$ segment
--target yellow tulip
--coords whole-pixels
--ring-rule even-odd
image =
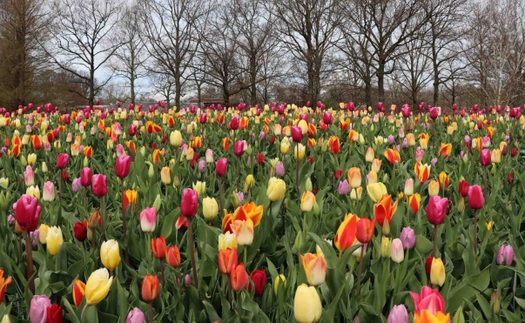
[[[166,185],[170,184],[171,182],[170,168],[166,166],[162,168],[160,174],[161,178],[161,182]]]
[[[47,252],[52,255],[54,256],[58,254],[59,249],[63,242],[63,237],[62,232],[60,227],[56,227],[54,226],[49,228],[46,237]]]
[[[370,163],[374,160],[375,154],[373,148],[369,147],[368,148],[365,155],[365,161]]]
[[[36,162],[37,158],[36,154],[32,153],[27,156],[27,162],[28,164],[33,166]]]
[[[391,244],[391,239],[387,238],[388,237],[383,236],[381,242],[381,244],[380,253],[383,258],[389,258],[391,254],[391,248],[392,242]]]
[[[295,294],[294,301],[294,316],[298,323],[312,323],[317,322],[321,318],[322,312],[322,305],[319,296],[315,287],[311,286],[309,287],[305,284],[301,284],[297,289]]]
[[[235,236],[232,232],[227,232],[224,234],[220,234],[218,238],[218,246],[219,250],[223,250],[224,251],[229,248],[232,249],[237,248],[238,245],[237,240]]]
[[[11,321],[8,314],[5,314],[2,319],[1,322],[2,323],[11,323]]]
[[[431,180],[433,181],[430,181],[428,188],[429,195],[431,196],[435,196],[439,194],[439,182],[435,180]]]
[[[310,212],[312,209],[316,201],[315,195],[310,191],[305,191],[302,196],[301,201],[300,207],[303,212]]]
[[[445,282],[446,274],[443,262],[440,258],[433,258],[432,262],[431,267],[430,279],[432,284],[436,285],[443,286],[444,282]]]
[[[375,202],[379,201],[383,195],[387,194],[387,190],[385,185],[383,183],[379,182],[380,183],[372,183],[367,185],[367,191],[370,198]]]
[[[41,244],[45,244],[47,240],[47,236],[49,229],[49,227],[45,224],[41,224],[38,230],[39,230],[39,239]]]
[[[213,198],[209,197],[205,197],[203,200],[203,215],[206,220],[210,221],[216,218],[218,214],[219,208],[217,201]]]
[[[88,279],[86,284],[85,291],[86,302],[90,305],[95,305],[102,301],[107,295],[110,289],[114,277],[109,277],[109,273],[106,268],[102,268],[93,272]]]
[[[9,179],[4,177],[0,178],[0,185],[4,186],[6,189],[9,185]]]
[[[295,146],[294,151],[294,156],[295,160],[299,160],[299,161],[304,159],[306,151],[306,147],[303,144],[299,143]]]
[[[32,197],[37,197],[35,198],[40,199],[40,191],[38,187],[33,185],[26,189],[26,194],[31,196]]]
[[[276,202],[282,200],[284,197],[286,189],[286,183],[281,179],[275,177],[271,177],[268,183],[267,194],[268,199],[272,202]]]
[[[274,284],[274,293],[277,295],[279,289],[279,285],[282,284],[286,284],[286,278],[284,274],[279,274],[281,275],[276,276]]]
[[[197,182],[192,184],[193,191],[194,190],[195,190],[199,196],[203,194],[206,190],[206,182],[197,181]]]
[[[286,137],[284,137],[281,141],[280,146],[281,155],[282,154],[284,155],[288,153],[290,149],[290,142],[288,138]]]
[[[106,241],[102,244],[100,251],[100,256],[102,263],[106,268],[110,270],[114,270],[119,264],[121,260],[120,254],[120,250],[119,245],[117,241],[113,239]]]

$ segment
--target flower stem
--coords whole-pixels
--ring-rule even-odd
[[[196,268],[195,250],[193,241],[192,222],[190,218],[189,220],[188,233],[188,241],[190,249],[192,267],[194,279],[194,285],[197,290],[198,290],[198,278]]]
[[[122,201],[122,223],[123,237],[123,241],[125,246],[124,250],[125,256],[125,261],[128,266],[129,266],[129,252],[127,242],[127,235],[126,216],[126,212],[124,204],[125,195],[124,188],[124,179],[121,179],[120,187],[121,191]]]
[[[474,254],[476,257],[477,253],[477,225],[478,227],[477,220],[477,214],[475,209],[474,211],[474,226],[473,230],[474,230],[473,236],[473,240]]]
[[[154,323],[154,319],[153,312],[152,302],[149,302],[149,321],[150,323]]]
[[[359,262],[358,275],[357,280],[358,284],[356,290],[356,299],[359,295],[361,286],[361,279],[363,262],[364,252],[365,249],[367,244],[365,244],[361,246],[360,258]]]
[[[219,200],[220,208],[219,213],[220,215],[222,211],[223,212],[224,209],[223,204],[223,192],[222,181],[221,177],[218,177],[219,191]]]
[[[35,292],[35,287],[33,277],[33,267],[32,248],[32,244],[31,244],[29,231],[25,230],[26,250],[26,259],[27,271],[28,287],[31,293],[34,294]]]
[[[161,278],[161,282],[163,286],[165,281],[164,266],[164,260],[162,259],[161,258],[160,262]]]
[[[437,245],[437,226],[436,224],[434,228],[433,239],[433,246],[432,257],[435,257],[436,253]]]

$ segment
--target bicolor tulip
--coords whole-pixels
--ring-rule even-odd
[[[397,209],[398,201],[397,199],[393,205],[392,202],[392,197],[388,194],[384,194],[380,199],[374,206],[374,216],[377,221],[379,225],[383,226],[385,219],[389,224]]]
[[[159,281],[158,276],[148,275],[146,275],[143,280],[142,282],[141,289],[141,295],[143,300],[148,303],[152,302],[158,297],[159,291]]]
[[[52,182],[48,181],[44,183],[43,190],[43,194],[42,199],[45,201],[50,202],[54,200],[55,198],[55,190],[54,185]]]
[[[225,250],[228,248],[237,248],[238,244],[234,234],[231,232],[227,232],[223,234],[219,234],[218,241],[218,249],[221,250]]]
[[[247,218],[249,219],[243,220],[235,220],[230,226],[232,230],[235,235],[238,245],[244,246],[248,246],[252,244],[254,236],[254,225],[251,219]]]
[[[507,266],[511,266],[513,262],[514,258],[514,251],[512,246],[508,245],[501,245],[498,251],[496,261],[498,265],[506,264]]]
[[[160,174],[161,178],[161,182],[166,185],[170,184],[171,182],[170,168],[166,166],[164,166],[161,170]]]
[[[417,161],[415,164],[414,169],[416,176],[420,182],[424,183],[425,182],[428,180],[430,173],[431,166],[430,166],[426,164],[421,164],[421,162]]]
[[[443,190],[449,186],[450,182],[449,176],[447,175],[445,171],[443,171],[439,174],[438,178],[439,182],[440,185]]]
[[[439,193],[440,186],[438,181],[434,180],[431,180],[428,186],[428,190],[429,196],[437,196]]]
[[[145,209],[140,213],[140,220],[141,230],[144,232],[152,232],[155,230],[156,224],[156,209],[153,207],[149,207]]]
[[[361,174],[360,168],[356,167],[351,167],[347,172],[348,182],[351,188],[356,188],[361,186],[362,179]]]
[[[294,302],[294,316],[297,322],[302,323],[313,323],[317,322],[321,318],[322,312],[322,306],[320,298],[318,293],[314,286],[309,287],[305,284],[301,284],[297,289],[295,293]]]
[[[450,321],[450,314],[446,314],[446,315],[442,312],[438,312],[434,313],[434,314],[427,310],[422,310],[419,314],[415,314],[414,317],[414,323],[449,323]]]
[[[380,159],[374,158],[371,164],[371,171],[377,173],[379,172],[381,168],[382,162]]]
[[[135,211],[137,202],[138,192],[135,190],[127,189],[129,190],[124,191],[123,200],[123,207],[125,212],[128,208],[130,204],[133,206],[133,211]]]
[[[443,156],[444,157],[449,156],[452,150],[452,144],[450,143],[441,143],[440,146],[439,151],[439,155]]]
[[[325,280],[327,268],[327,264],[325,259],[323,255],[319,255],[310,253],[304,254],[306,255],[301,255],[301,259],[307,280],[310,285],[315,286],[323,284]]]
[[[483,149],[481,152],[480,157],[480,161],[483,166],[487,166],[491,164],[491,153],[489,149]]]
[[[305,191],[302,196],[300,205],[301,211],[306,212],[310,212],[313,208],[316,202],[316,199],[314,194],[310,191]]]
[[[114,277],[110,277],[108,270],[104,267],[93,272],[88,279],[85,288],[85,292],[86,302],[90,305],[95,305],[101,302],[107,295],[110,289]]]
[[[7,286],[11,284],[12,282],[12,278],[13,277],[9,276],[6,278],[4,278],[4,272],[2,268],[0,268],[0,303],[2,303],[5,293]]]
[[[341,252],[345,251],[355,244],[357,240],[356,237],[356,233],[358,217],[354,214],[346,214],[344,221],[340,225],[338,229],[334,238],[334,244],[339,251]]]
[[[385,151],[384,155],[387,159],[390,164],[393,165],[396,163],[400,163],[401,161],[399,152],[395,149],[389,148]]]
[[[218,257],[218,261],[219,269],[222,274],[230,274],[231,270],[237,265],[238,259],[237,249],[236,247],[230,248],[229,247],[224,249],[219,249]]]
[[[86,286],[85,283],[78,279],[75,279],[73,283],[72,292],[73,301],[76,307],[79,307],[84,297],[85,291]]]
[[[34,185],[34,172],[31,166],[29,165],[27,165],[25,170],[24,173],[24,182],[26,186],[30,186]]]
[[[439,312],[443,312],[445,309],[445,303],[443,298],[441,294],[437,290],[427,286],[423,286],[420,294],[409,292],[414,304],[414,308],[415,314],[419,314],[424,310],[428,311],[433,314]]]

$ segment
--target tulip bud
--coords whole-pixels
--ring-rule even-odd
[[[161,202],[162,202],[160,194],[157,194],[157,195],[152,206],[153,206],[153,209],[154,207],[156,211],[159,211],[161,206]]]
[[[397,263],[401,263],[404,259],[404,253],[403,244],[401,240],[397,238],[392,241],[391,248],[391,260]],[[384,222],[387,223],[387,221]]]
[[[380,251],[381,257],[385,258],[389,258],[391,253],[391,239],[387,238],[388,237],[383,236],[381,242],[381,246]]]
[[[305,190],[308,191],[312,191],[312,186],[313,188],[312,182],[309,176],[306,180],[305,186]]]
[[[495,289],[492,294],[490,303],[495,314],[499,313],[500,309],[500,303],[498,295],[498,293]]]
[[[274,287],[274,292],[277,296],[279,290],[279,286],[282,284],[286,285],[286,276],[282,274],[276,276],[274,283],[273,289]]]

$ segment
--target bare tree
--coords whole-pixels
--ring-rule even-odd
[[[2,0],[0,4],[0,104],[13,108],[19,105],[24,105],[33,100],[38,99],[34,94],[35,88],[35,83],[39,73],[45,65],[46,61],[38,45],[37,39],[48,39],[43,27],[46,22],[46,15],[43,8],[42,2],[34,0]]]
[[[340,14],[340,0],[273,0],[271,10],[279,18],[278,24],[282,42],[287,46],[294,58],[303,64],[307,79],[307,98],[312,102],[317,102],[321,91],[321,74],[328,71],[326,69],[330,51],[339,40],[338,28],[341,23]]]
[[[114,0],[56,0],[53,5],[55,16],[53,23],[48,25],[48,29],[52,36],[52,45],[42,44],[48,54],[52,56],[54,62],[61,68],[77,76],[90,90],[85,98],[91,107],[94,103],[95,97],[111,78],[110,76],[100,83],[96,82],[96,75],[104,66],[122,44],[110,42],[111,33],[117,24],[120,13],[121,4]],[[76,94],[84,96],[83,92]],[[86,73],[79,73],[79,71],[86,71]]]
[[[140,8],[135,4],[127,8],[124,13],[123,18],[120,22],[114,40],[116,43],[123,42],[123,46],[119,47],[114,56],[114,60],[112,63],[112,69],[116,76],[124,78],[130,90],[128,99],[135,105],[136,97],[137,81],[147,76],[144,64],[147,58],[146,46],[141,37],[142,27],[140,19]]]
[[[142,23],[144,27],[144,37],[148,44],[147,49],[150,56],[155,61],[153,66],[159,68],[151,71],[156,73],[165,74],[166,78],[174,81],[175,93],[174,98],[176,107],[180,107],[181,93],[190,75],[190,66],[200,41],[200,29],[204,24],[209,11],[209,1],[201,0],[141,0],[140,4],[142,12]]]

